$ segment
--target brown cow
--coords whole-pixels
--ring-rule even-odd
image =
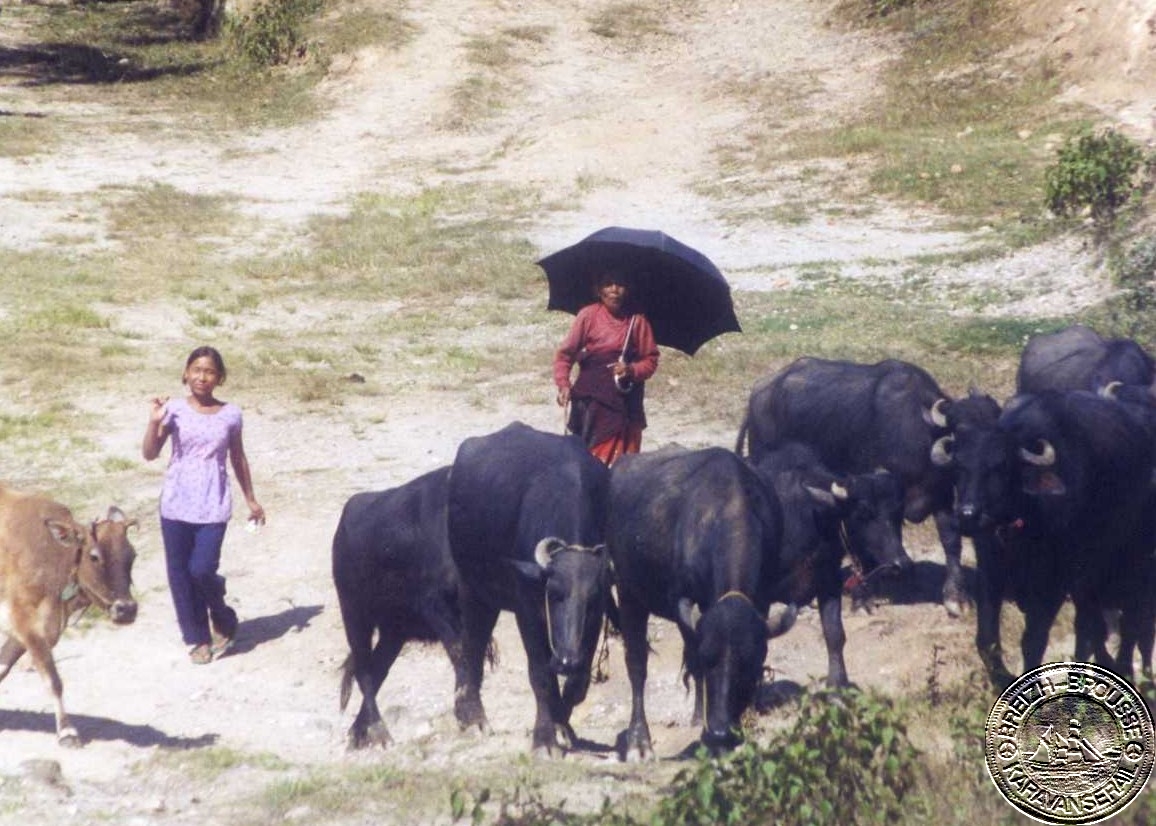
[[[125,533],[134,524],[117,507],[110,508],[106,519],[94,521],[87,529],[76,522],[66,507],[43,496],[21,492],[0,485],[0,641],[0,682],[7,675],[16,661],[28,650],[35,667],[48,683],[56,702],[55,716],[58,741],[69,748],[81,745],[80,737],[65,713],[62,698],[62,682],[51,653],[71,615],[94,604],[106,610],[116,624],[130,624],[136,619],[137,605],[131,594],[131,569],[136,554]]]

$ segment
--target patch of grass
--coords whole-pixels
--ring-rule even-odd
[[[666,24],[667,15],[663,7],[641,2],[614,2],[606,6],[588,18],[590,31],[599,36],[610,39],[619,40],[626,44],[648,36],[665,36],[671,33]]]
[[[756,113],[743,138],[715,151],[723,176],[742,169],[757,171],[754,182],[746,175],[741,186],[758,188],[764,175],[823,158],[845,159],[852,174],[826,174],[825,183],[849,201],[881,195],[935,207],[968,229],[991,224],[1003,230],[1005,243],[1028,244],[1056,231],[1055,223],[1047,221],[1041,199],[1045,169],[1054,133],[1069,130],[1080,115],[1052,103],[1058,88],[1055,70],[1046,63],[1010,67],[1000,55],[1016,36],[994,0],[933,1],[893,9],[883,18],[863,17],[863,4],[845,2],[842,15],[855,21],[852,25],[885,27],[903,46],[895,61],[883,72],[884,93],[850,121],[805,128],[788,128],[786,121],[822,104],[823,97],[806,84],[783,84],[779,78],[731,85],[730,91],[753,103]]]
[[[544,43],[551,29],[539,26],[510,27],[484,36],[478,35],[471,38],[465,44],[466,60],[472,71],[455,85],[450,94],[451,107],[441,120],[443,128],[456,132],[468,132],[481,128],[490,119],[500,114],[514,96],[518,94],[521,83],[520,74],[533,47]]]

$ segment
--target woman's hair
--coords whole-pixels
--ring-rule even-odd
[[[208,357],[212,362],[220,377],[219,384],[224,384],[227,376],[227,371],[222,357],[218,350],[210,346],[201,346],[194,349],[187,358],[185,368],[187,369],[195,361],[203,357]]]
[[[615,283],[627,287],[628,289],[632,286],[628,275],[622,270],[611,267],[607,267],[595,271],[592,281],[592,285],[596,293],[604,284],[611,283]]]

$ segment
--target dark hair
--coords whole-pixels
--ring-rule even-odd
[[[203,357],[208,357],[213,363],[220,377],[219,384],[224,384],[227,376],[227,371],[222,357],[218,350],[210,346],[201,346],[196,348],[191,352],[186,361],[186,369],[196,360]]]

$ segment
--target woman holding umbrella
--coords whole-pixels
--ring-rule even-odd
[[[602,269],[594,279],[595,300],[579,310],[569,332],[556,352],[553,369],[558,405],[570,404],[567,428],[582,437],[593,455],[609,467],[623,453],[637,453],[641,446],[642,431],[646,426],[644,407],[644,384],[657,370],[659,353],[652,328],[646,317],[630,305],[630,285],[622,272]],[[572,368],[576,362],[579,367],[577,379],[571,384]]]

